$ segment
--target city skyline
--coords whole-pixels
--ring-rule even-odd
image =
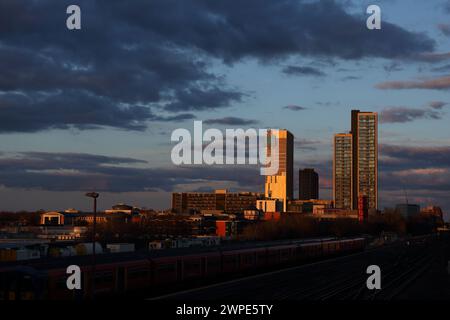
[[[85,1],[79,1],[83,14],[83,27],[78,33],[65,30],[65,1],[56,4],[45,1],[28,4],[20,1],[0,3],[0,15],[13,11],[17,17],[14,22],[2,16],[4,23],[0,29],[0,64],[4,73],[0,80],[0,118],[4,121],[0,133],[0,210],[62,210],[71,206],[88,211],[89,204],[83,195],[85,191],[95,190],[103,194],[99,206],[104,209],[120,202],[158,209],[169,208],[171,192],[225,189],[264,192],[264,182],[253,167],[190,166],[178,168],[170,164],[170,134],[175,128],[190,128],[194,119],[201,120],[210,128],[256,127],[265,128],[286,128],[296,137],[293,168],[315,168],[320,177],[320,198],[332,199],[333,133],[349,131],[349,114],[352,109],[369,110],[379,113],[379,209],[405,202],[405,192],[411,203],[440,205],[448,215],[450,208],[450,152],[448,103],[450,46],[447,25],[450,11],[445,1],[426,3],[419,1],[408,2],[409,15],[403,14],[406,1],[381,2],[382,30],[366,31],[365,24],[367,3],[348,1],[309,2],[284,0],[261,6],[254,0],[242,6],[229,1],[206,4],[200,1],[185,1],[181,10],[172,10],[164,1],[138,2],[130,8],[122,4],[101,2],[94,6]],[[294,194],[298,194],[298,184],[293,181]]]

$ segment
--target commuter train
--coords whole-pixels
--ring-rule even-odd
[[[98,255],[95,265],[95,282],[92,288],[92,275],[94,274],[91,263],[91,256],[60,258],[58,260],[29,262],[28,265],[0,267],[0,300],[20,300],[61,299],[70,300],[87,299],[93,295],[99,297],[123,296],[139,292],[145,292],[146,296],[181,285],[187,285],[191,282],[207,281],[281,267],[363,250],[367,241],[363,238],[320,241],[312,242],[294,242],[287,244],[276,244],[251,248],[229,249],[172,255],[166,254],[162,250],[158,253],[108,254]],[[82,272],[82,290],[68,290],[66,283],[68,276],[65,269],[72,264],[78,265]]]

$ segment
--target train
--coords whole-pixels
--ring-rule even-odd
[[[106,254],[97,256],[94,271],[91,256],[61,258],[56,261],[36,261],[18,266],[12,265],[0,267],[0,300],[81,300],[96,297],[114,297],[130,295],[139,292],[144,292],[149,295],[181,285],[204,282],[277,268],[364,250],[367,242],[365,238],[352,238],[310,242],[306,241],[292,242],[287,244],[279,243],[251,248],[227,249],[223,248],[209,251],[180,254],[148,253]],[[77,265],[81,268],[82,280],[81,290],[68,290],[66,283],[68,276],[66,270],[69,265]],[[94,285],[91,280],[95,277]]]

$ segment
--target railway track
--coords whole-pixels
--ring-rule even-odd
[[[366,284],[367,274],[354,275],[346,276],[327,286],[316,291],[308,296],[300,297],[303,298],[322,301],[327,300],[390,300],[394,299],[402,293],[420,276],[429,269],[434,260],[434,255],[428,251],[423,252],[407,253],[403,251],[393,264],[386,264],[382,267],[381,290],[368,290]]]
[[[432,245],[422,244],[406,245],[405,243],[378,249],[371,249],[361,253],[308,265],[291,268],[274,273],[266,274],[240,279],[227,283],[219,284],[212,287],[195,289],[188,292],[181,292],[169,295],[168,299],[195,300],[235,300],[239,299],[252,300],[269,300],[273,301],[294,300],[308,301],[353,300],[391,300],[403,293],[425,272],[429,269],[437,255]],[[366,267],[373,264],[379,265],[381,269],[381,290],[368,290],[366,286],[367,277]]]

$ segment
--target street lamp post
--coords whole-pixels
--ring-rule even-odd
[[[92,271],[91,280],[91,299],[94,299],[95,276],[96,252],[96,227],[97,205],[97,199],[99,196],[99,194],[95,192],[89,192],[91,193],[86,193],[86,196],[94,199],[93,212],[93,227],[92,242],[93,246],[92,250],[92,264],[91,273]]]

